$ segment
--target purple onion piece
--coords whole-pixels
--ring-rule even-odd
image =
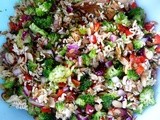
[[[117,36],[112,34],[110,37],[110,39],[113,43],[114,42],[117,40]]]
[[[98,76],[103,76],[104,75],[104,71],[102,70],[97,70],[99,71],[95,71],[95,74]]]
[[[100,62],[98,66],[95,70],[95,74],[99,76],[103,76],[105,72],[106,69],[105,64],[106,63],[102,62],[101,63]]]
[[[89,120],[88,116],[84,116],[80,114],[78,114],[77,117],[78,120]]]
[[[29,96],[30,95],[30,91],[28,90],[26,86],[24,86],[23,91],[26,96]]]
[[[105,64],[106,67],[108,68],[112,66],[113,64],[113,62],[111,61],[107,61]]]
[[[68,13],[72,13],[73,12],[73,8],[71,6],[67,6],[66,12],[67,10]]]
[[[89,115],[93,114],[94,110],[94,107],[88,104],[87,103],[86,109],[86,113]]]
[[[149,41],[149,42],[153,42],[152,39],[152,34],[146,34],[142,37],[145,38],[146,38],[146,42]]]
[[[17,76],[21,74],[22,72],[20,68],[15,68],[17,69],[13,69],[12,71],[15,76]]]
[[[132,117],[128,117],[128,118],[125,119],[127,120],[132,120]]]
[[[56,61],[58,62],[62,62],[62,60],[61,56],[57,55],[55,58]]]
[[[38,107],[44,107],[44,104],[43,103],[39,103],[32,99],[27,100],[33,105],[37,106]]]
[[[23,31],[22,36],[23,41],[24,40],[28,33],[28,31]]]
[[[142,48],[138,50],[136,54],[139,56],[144,56],[145,52],[144,48]]]
[[[67,46],[68,50],[68,51],[73,50],[74,50],[75,55],[77,53],[78,53],[79,46],[76,44],[71,44]]]

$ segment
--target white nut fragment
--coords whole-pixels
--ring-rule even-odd
[[[33,55],[31,53],[27,53],[27,56],[28,60],[34,61],[33,60]]]
[[[51,108],[55,108],[55,103],[54,98],[50,97],[49,100],[49,105]]]
[[[113,100],[112,103],[113,106],[117,108],[122,108],[122,103],[116,100]]]
[[[5,53],[5,58],[7,63],[9,64],[13,64],[15,61],[15,59],[14,54],[10,53]]]
[[[145,55],[148,59],[152,59],[154,55],[155,54],[151,51],[145,48]]]
[[[96,104],[95,106],[95,110],[98,111],[100,111],[102,108],[103,107],[102,104]]]

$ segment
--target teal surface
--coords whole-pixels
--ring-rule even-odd
[[[18,110],[12,107],[11,107],[3,101],[1,97],[0,98],[0,120],[33,120],[33,118],[27,114],[27,112],[23,110]],[[160,13],[159,15],[160,7],[160,0],[137,0],[138,4],[143,8],[144,8],[147,14],[147,20],[153,20],[158,22],[159,24],[156,28],[158,32],[159,30],[160,32]],[[3,31],[8,29],[8,24],[7,24],[9,20],[9,16],[14,15],[14,11],[13,7],[18,0],[0,0],[0,31]],[[151,107],[144,112],[143,114],[138,116],[137,119],[138,120],[160,120],[160,81],[160,75],[158,75],[157,78],[158,81],[156,86],[155,87],[156,95],[156,99],[157,103],[155,106]],[[5,41],[5,37],[0,36],[0,47]],[[0,80],[0,83],[2,83],[2,80]],[[0,95],[2,92],[3,91],[0,91]]]

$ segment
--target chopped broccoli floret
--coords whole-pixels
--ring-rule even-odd
[[[139,7],[136,8],[129,11],[128,16],[130,19],[136,20],[139,25],[143,26],[145,18],[145,13],[143,9]]]
[[[84,54],[82,55],[83,63],[87,66],[89,66],[91,62],[91,60],[89,56],[90,55]]]
[[[84,91],[88,89],[92,84],[92,81],[89,80],[89,75],[85,74],[87,75],[82,76],[80,80],[81,83],[80,84],[79,90]]]
[[[142,92],[140,94],[140,99],[139,97],[140,103],[135,111],[136,113],[141,114],[146,108],[147,107],[150,105],[154,105],[156,103],[154,97],[154,91],[152,87],[151,86],[147,86],[149,87],[144,88]]]
[[[49,75],[49,78],[48,78],[52,85],[52,83],[55,83],[64,82],[64,84],[67,80],[67,79],[72,73],[70,69],[64,66],[60,65],[56,67],[55,67]]]
[[[139,75],[137,74],[135,70],[129,70],[128,69],[127,74],[128,79],[137,80],[139,79]]]
[[[38,65],[34,62],[30,60],[29,60],[27,64],[28,68],[28,70],[34,72],[36,69]]]
[[[43,74],[47,79],[49,76],[49,75],[54,67],[55,65],[54,66],[55,61],[54,60],[50,58],[51,59],[46,59],[44,62],[45,65],[42,73],[43,73]]]
[[[112,66],[106,70],[105,75],[105,79],[110,79],[115,76],[120,77],[122,76],[124,72],[123,71],[123,67],[121,66],[120,65],[117,69],[113,66]]]
[[[52,114],[48,113],[40,113],[38,116],[38,120],[53,120],[53,118]]]
[[[77,98],[75,102],[75,103],[81,107],[84,107],[86,104],[84,100],[80,98]]]
[[[92,120],[101,120],[101,118],[106,118],[106,113],[101,111],[99,111],[95,113],[92,117],[93,117]]]
[[[145,44],[146,43],[140,40],[134,40],[133,43],[134,48],[137,50],[141,49]]]
[[[13,87],[15,82],[15,79],[11,77],[12,78],[6,78],[6,79],[3,84],[3,86],[5,89],[9,89]]]
[[[130,25],[130,21],[129,21],[127,16],[122,12],[119,12],[118,14],[114,16],[114,19],[117,24],[122,24],[126,26],[129,26]]]
[[[61,112],[65,107],[65,104],[62,102],[56,102],[55,106],[57,111]]]
[[[70,119],[71,120],[78,120],[76,116],[73,114],[72,115]]]
[[[53,34],[49,34],[48,37],[49,41],[52,45],[59,40],[60,36],[58,33],[51,33]]]
[[[112,23],[107,21],[103,21],[102,26],[103,24],[104,29],[108,32],[112,32],[116,30],[116,26]]]
[[[143,104],[139,104],[135,111],[133,111],[139,114],[143,114],[142,113],[144,109],[144,105]]]
[[[62,48],[59,53],[62,57],[63,56],[65,55],[67,51],[67,47],[66,46]]]
[[[88,104],[93,105],[94,105],[94,98],[96,97],[90,94],[83,94],[85,95],[81,95],[77,98],[76,103],[82,107],[83,107]]]
[[[95,58],[97,54],[96,53],[96,49],[92,49],[89,53],[89,57],[93,59],[94,58]]]
[[[38,26],[33,23],[28,27],[30,28],[32,32],[42,34],[40,35],[47,36],[48,33],[42,29],[38,27]]]
[[[87,29],[86,28],[82,26],[82,27],[79,28],[79,30],[80,34],[85,35],[87,33]]]
[[[109,93],[107,94],[108,93],[104,94],[105,95],[101,96],[102,102],[103,100],[102,104],[104,109],[108,109],[111,105],[113,100],[117,98],[117,95],[114,93]]]
[[[30,104],[28,106],[28,113],[33,116],[40,114],[41,110],[39,107],[34,106]]]
[[[23,95],[24,91],[23,93],[23,87],[19,85],[17,86],[16,87],[16,92],[18,96],[19,96]]]
[[[27,15],[35,15],[35,11],[34,7],[27,7],[27,9],[23,12]]]
[[[53,69],[54,65],[54,61],[55,62],[53,59],[49,58],[50,59],[46,59],[44,62],[46,68],[47,67],[49,69]]]
[[[42,74],[43,72],[43,74],[47,79],[49,76],[49,74],[53,71],[50,69],[44,68]]]
[[[51,16],[47,16],[47,18],[43,18],[37,17],[34,18],[34,23],[38,26],[43,29],[44,28],[49,28],[53,21],[53,20]]]
[[[147,86],[149,87],[144,88],[142,92],[140,94],[140,103],[144,105],[146,107],[150,105],[154,105],[156,103],[154,97],[154,91],[152,87],[151,86]]]
[[[45,2],[42,4],[38,6],[40,7],[36,8],[36,12],[37,16],[42,16],[46,14],[48,12],[49,12],[52,6],[52,4],[48,2]]]

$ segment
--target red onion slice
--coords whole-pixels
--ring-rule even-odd
[[[94,110],[94,107],[88,104],[86,107],[86,113],[89,115],[93,114]]]
[[[105,64],[106,67],[108,68],[112,66],[113,64],[113,62],[111,61],[107,61]]]
[[[37,106],[38,107],[43,107],[46,106],[42,103],[39,103],[32,99],[27,100],[33,105]]]
[[[114,42],[117,40],[117,36],[115,35],[111,35],[110,38],[111,41]]]
[[[80,114],[77,115],[78,120],[89,120],[88,117],[89,116],[83,116]]]

